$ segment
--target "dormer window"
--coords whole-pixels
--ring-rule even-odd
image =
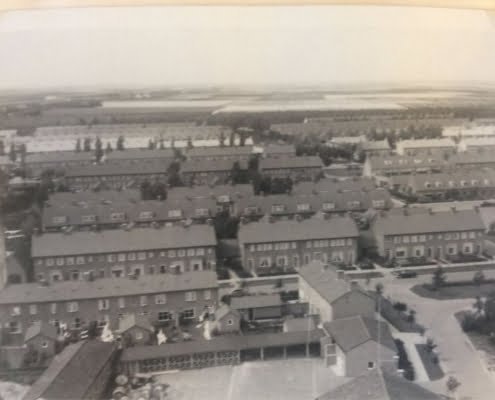
[[[455,187],[455,182],[451,180],[449,181],[448,182],[449,187]]]
[[[467,186],[467,182],[465,180],[461,180],[460,182],[460,186]]]
[[[245,207],[244,212],[246,214],[253,214],[257,213],[258,209],[256,206],[248,206],[250,207]]]
[[[431,187],[431,183],[429,182],[425,182],[424,185],[426,188],[430,188]]]
[[[348,203],[347,201],[348,208],[359,208],[361,204],[361,202],[359,201],[349,201]]]
[[[195,210],[195,212],[196,216],[201,217],[205,217],[209,216],[209,209],[207,208],[199,208]]]
[[[474,179],[472,181],[471,179],[471,184],[474,186],[478,185],[478,180]]]
[[[110,219],[113,221],[120,221],[124,220],[125,216],[125,214],[120,212],[118,213],[113,213],[110,215]]]
[[[139,219],[149,219],[153,218],[153,212],[151,211],[141,211],[139,214]]]
[[[437,188],[442,186],[442,183],[440,181],[436,181],[435,183],[435,187],[437,187]]]

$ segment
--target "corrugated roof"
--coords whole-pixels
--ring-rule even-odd
[[[243,309],[257,308],[281,306],[283,304],[279,294],[273,294],[269,295],[253,295],[238,297],[232,297],[230,305],[232,309],[238,310]]]
[[[354,221],[348,217],[335,217],[327,220],[318,218],[304,219],[300,221],[290,220],[275,221],[271,223],[264,221],[241,224],[239,228],[238,236],[240,244],[272,242],[319,239],[342,238],[358,237],[358,230]]]
[[[454,212],[450,211],[427,213],[408,213],[408,216],[403,213],[391,213],[387,215],[378,217],[374,223],[374,229],[378,234],[389,235],[414,234],[441,232],[477,230],[484,230],[484,225],[479,213],[474,210],[458,210]]]
[[[279,169],[311,168],[322,168],[323,164],[319,156],[300,156],[299,157],[295,157],[265,158],[260,160],[259,164],[260,170]]]
[[[404,378],[379,368],[376,368],[368,372],[347,382],[331,391],[318,397],[316,400],[440,400],[445,397],[436,394]]]
[[[188,227],[176,226],[157,228],[133,228],[129,230],[120,229],[96,232],[47,233],[40,235],[34,235],[32,239],[32,257],[47,257],[90,254],[99,254],[119,252],[138,251],[205,246],[216,246],[216,239],[213,227],[208,225],[192,225]]]
[[[328,332],[339,347],[346,353],[363,344],[371,340],[384,346],[395,352],[397,350],[392,336],[388,327],[387,323],[358,315],[350,317],[337,319],[323,324],[324,330]]]
[[[191,273],[175,274],[145,275],[137,279],[119,278],[102,278],[91,282],[83,281],[65,281],[47,286],[42,286],[37,283],[26,283],[7,286],[0,291],[0,304],[20,304],[78,300],[106,298],[128,296],[166,293],[171,292],[214,288],[218,286],[216,273],[212,271],[196,271]]]
[[[84,398],[102,372],[102,368],[108,363],[115,351],[114,344],[100,342],[92,339],[92,341],[82,341],[78,343],[70,345],[63,350],[63,352],[56,356],[47,369],[33,385],[22,400],[37,400],[41,398],[54,400],[80,399]]]

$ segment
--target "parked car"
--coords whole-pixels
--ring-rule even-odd
[[[238,288],[239,289],[234,289],[230,294],[231,297],[240,297],[244,296],[248,294],[244,289]]]
[[[397,271],[393,273],[400,279],[409,278],[413,278],[417,276],[417,272],[413,271]]]

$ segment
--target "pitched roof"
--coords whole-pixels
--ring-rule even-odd
[[[150,160],[145,163],[113,163],[79,166],[68,167],[65,174],[66,177],[93,177],[116,176],[126,175],[165,174],[167,171],[169,166],[172,161],[171,159],[156,159],[154,160]]]
[[[390,146],[388,140],[384,139],[385,140],[364,141],[361,143],[361,147],[363,151],[380,150],[390,150]]]
[[[464,188],[481,188],[486,187],[490,188],[495,186],[495,171],[479,169],[473,170],[456,169],[450,172],[422,174],[411,175],[408,181],[408,185],[414,188],[418,191],[429,191],[433,189],[443,190],[447,189]]]
[[[180,248],[216,245],[216,239],[213,227],[209,225],[193,225],[188,227],[176,226],[157,228],[133,228],[129,230],[119,229],[97,232],[46,233],[32,237],[32,257],[50,257],[89,254],[95,254],[136,251]]]
[[[229,196],[231,201],[234,201],[239,198],[254,195],[254,190],[252,184],[235,184],[233,185],[197,185],[190,187],[186,186],[182,187],[175,187],[169,190],[167,194],[167,199],[201,198],[205,198],[205,197],[218,199],[221,196]]]
[[[446,138],[438,138],[436,139],[422,139],[404,140],[397,142],[397,146],[405,149],[412,148],[410,149],[417,148],[426,148],[426,149],[430,148],[441,147],[441,148],[446,147],[455,148],[456,144],[450,139]]]
[[[238,311],[232,308],[225,304],[222,304],[220,307],[215,310],[215,321],[218,321],[230,314],[235,314],[235,315],[240,317],[240,315]]]
[[[311,168],[322,168],[323,164],[319,156],[301,156],[297,157],[264,158],[260,160],[259,164],[260,170],[279,169]]]
[[[82,341],[68,346],[58,355],[53,360],[49,366],[31,387],[22,400],[37,400],[42,398],[54,400],[80,399],[84,398],[102,372],[102,368],[109,362],[115,351],[115,348],[113,344],[93,340],[91,341]]]
[[[270,295],[251,295],[239,297],[232,297],[230,307],[235,310],[244,309],[256,308],[271,307],[275,307],[280,306],[283,304],[279,294],[274,294]]]
[[[33,338],[40,335],[49,339],[57,340],[57,331],[55,326],[43,321],[36,321],[30,325],[26,331],[24,341],[27,342]]]
[[[482,137],[478,138],[466,138],[462,139],[461,144],[465,146],[466,147],[476,147],[491,146],[495,146],[495,137]]]
[[[491,165],[495,164],[495,151],[491,150],[487,150],[479,153],[477,152],[464,152],[453,155],[450,160],[456,165],[461,165],[470,164],[474,165],[481,164],[487,164]]]
[[[484,230],[484,223],[479,213],[474,210],[466,210],[431,212],[413,212],[409,213],[406,209],[407,215],[403,213],[391,213],[378,216],[374,223],[374,231],[379,234],[388,235],[414,234],[468,230]]]
[[[438,168],[449,167],[452,165],[452,161],[445,160],[444,158],[436,155],[420,156],[396,155],[375,155],[367,158],[366,162],[369,163],[372,169],[378,169],[409,170],[416,170],[424,168]],[[450,157],[453,161],[454,156]]]
[[[205,157],[228,156],[245,156],[249,155],[253,153],[253,146],[233,146],[217,147],[209,146],[207,147],[195,147],[185,150],[184,154],[187,157],[193,158],[196,157]]]
[[[239,244],[244,245],[250,243],[256,243],[305,240],[358,237],[358,230],[354,221],[348,217],[335,217],[327,220],[319,218],[304,219],[300,221],[290,220],[286,220],[271,222],[262,221],[249,223],[240,225],[238,234]]]
[[[263,148],[263,153],[268,156],[274,155],[287,154],[291,154],[295,155],[296,151],[295,150],[295,146],[291,144],[269,144]]]
[[[443,396],[438,395],[404,378],[379,368],[376,368],[356,378],[319,397],[315,400],[412,400],[441,400]]]
[[[60,163],[74,161],[84,161],[91,162],[95,160],[95,156],[93,151],[89,152],[55,151],[51,152],[27,153],[25,160],[26,164],[37,163]]]
[[[223,159],[217,160],[199,159],[195,160],[187,161],[181,164],[180,171],[182,173],[210,172],[225,171],[231,171],[236,160],[225,160]],[[236,162],[238,162],[241,169],[247,169],[247,163],[244,159]]]
[[[363,177],[355,177],[357,178],[343,180],[327,179],[321,179],[316,182],[300,182],[294,185],[292,189],[292,194],[311,194],[331,192],[329,193],[352,191],[359,191],[363,190],[368,191],[376,188],[376,184],[371,178]]]
[[[300,268],[299,272],[300,278],[302,278],[330,304],[342,296],[350,291],[350,285],[348,281],[339,277],[337,270],[332,266],[327,266],[321,262],[317,261],[313,261]]]
[[[139,327],[143,329],[147,330],[154,333],[154,328],[147,316],[133,313],[131,314],[124,314],[123,318],[119,319],[119,325],[118,332],[123,333],[133,327]]]
[[[84,203],[91,204],[105,204],[109,202],[138,200],[141,198],[140,192],[137,190],[125,189],[127,190],[110,190],[92,191],[66,192],[56,192],[50,195],[48,202],[47,200],[48,205],[65,204],[80,204]]]
[[[64,281],[48,286],[42,286],[37,283],[25,283],[7,286],[0,291],[0,304],[17,304],[38,303],[55,301],[70,301],[140,295],[147,295],[191,290],[210,289],[218,287],[217,277],[215,271],[195,271],[190,273],[176,274],[144,275],[137,279],[119,278],[103,278],[92,281]]]
[[[171,158],[175,158],[175,153],[173,149],[168,148],[166,149],[126,149],[122,151],[113,151],[105,155],[106,160],[110,162],[114,161],[123,160],[138,160]]]
[[[323,324],[324,330],[328,332],[342,351],[346,353],[363,344],[371,340],[384,346],[393,351],[397,351],[393,338],[388,327],[387,323],[358,315],[350,317],[337,319]]]

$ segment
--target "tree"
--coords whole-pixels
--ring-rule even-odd
[[[168,182],[169,186],[173,187],[182,186],[183,184],[182,180],[181,179],[179,171],[180,171],[180,163],[177,161],[173,161],[169,166],[167,170],[168,180]]]
[[[81,152],[81,141],[79,137],[76,142],[76,144],[75,151],[77,152]]]
[[[486,320],[491,321],[495,321],[495,292],[491,292],[487,297],[484,303],[484,312]]]
[[[159,144],[159,148],[160,150],[164,150],[165,149],[163,137],[160,137]]]
[[[104,153],[103,152],[101,139],[98,136],[95,142],[95,157],[97,162],[99,162],[101,159]]]
[[[125,147],[124,144],[125,139],[124,138],[121,134],[117,139],[116,148],[118,151],[123,151]]]
[[[410,309],[407,318],[407,320],[411,325],[415,323],[416,319],[415,320],[416,312],[417,311]]]
[[[244,175],[242,170],[241,169],[239,161],[235,161],[233,164],[230,175],[232,183],[234,184],[238,184],[245,183],[244,180]]]
[[[458,389],[461,384],[455,377],[451,376],[447,379],[446,383],[446,387],[448,395],[455,395],[456,390]]]
[[[17,157],[17,156],[14,144],[12,143],[10,146],[9,154],[9,158],[11,162],[15,162]]]
[[[427,338],[426,343],[426,348],[429,353],[433,352],[433,351],[437,346],[434,342],[432,338]]]
[[[155,200],[165,200],[167,197],[167,193],[166,186],[164,183],[157,179],[156,181],[151,184],[150,190],[151,198]]]
[[[91,151],[91,139],[89,138],[85,138],[84,141],[83,145],[83,149],[86,153],[87,152]]]
[[[219,143],[220,147],[225,147],[225,141],[226,139],[224,131],[222,130],[220,133],[219,139]]]
[[[192,139],[191,137],[188,137],[187,142],[187,148],[189,149],[193,148],[193,144]]]
[[[434,289],[437,290],[444,286],[446,282],[446,275],[444,269],[440,266],[438,266],[434,272],[432,278],[432,284]]]
[[[113,151],[113,150],[112,146],[110,142],[107,142],[106,149],[105,148],[105,153],[107,154]]]
[[[143,180],[140,186],[141,198],[143,200],[150,200],[152,199],[151,186],[150,181],[146,179],[144,180]]]
[[[473,277],[473,283],[477,285],[479,287],[485,280],[485,276],[482,270],[478,271],[476,271]]]

